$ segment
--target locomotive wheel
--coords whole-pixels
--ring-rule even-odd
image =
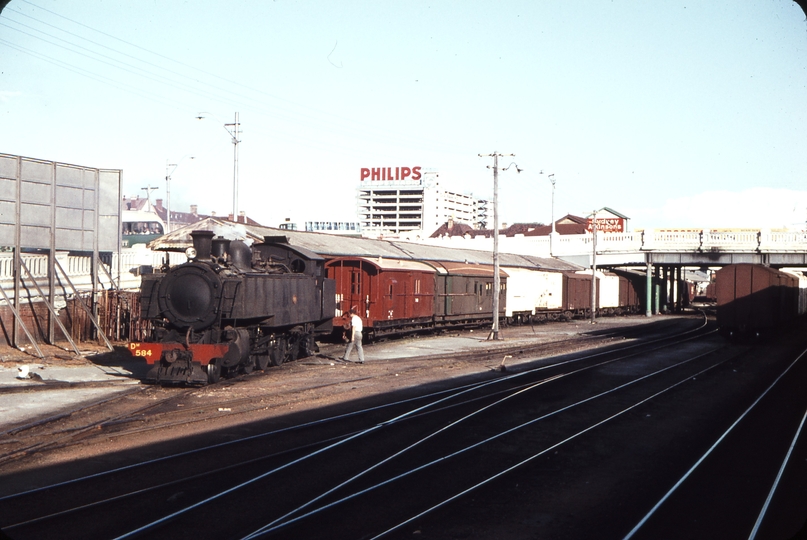
[[[313,335],[308,334],[303,337],[300,343],[299,350],[299,357],[304,358],[312,356],[318,352],[319,350],[314,339]]]
[[[297,360],[299,353],[299,342],[295,340],[294,342],[289,345],[286,356],[288,361],[293,361]]]
[[[217,383],[221,377],[221,367],[219,359],[213,359],[207,366],[208,383],[212,384]]]
[[[271,350],[270,357],[271,355],[271,364],[274,366],[279,366],[285,361],[287,353],[287,343],[285,339],[277,339],[275,346]]]
[[[270,362],[270,354],[259,354],[254,356],[254,363],[255,369],[260,370],[267,370],[269,366]]]

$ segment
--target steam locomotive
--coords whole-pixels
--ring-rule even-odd
[[[141,276],[141,317],[154,323],[149,341],[129,344],[131,353],[154,365],[145,378],[150,383],[201,385],[217,382],[221,377],[228,377],[311,355],[318,351],[315,336],[332,333],[335,308],[335,281],[325,277],[323,258],[306,249],[290,245],[284,236],[268,236],[251,248],[241,241],[215,238],[212,231],[193,231],[193,247],[186,251],[190,262]]]

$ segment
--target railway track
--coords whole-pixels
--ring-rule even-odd
[[[696,381],[748,361],[749,348],[728,347],[705,328],[681,335],[536,363],[532,368],[441,391],[302,424],[273,429],[250,437],[204,448],[1,499],[2,515],[16,515],[17,522],[2,525],[23,539],[50,530],[80,528],[82,538],[137,537],[190,538],[213,532],[220,538],[304,537],[308,538],[409,536],[424,525],[451,523],[443,510],[471,497],[490,497],[505,479],[519,478],[541,461],[604,432],[690,386]],[[31,499],[52,510],[46,515],[31,513]],[[97,518],[102,515],[116,515],[114,522]],[[93,494],[77,502],[74,493]],[[125,520],[114,510],[127,508]],[[219,516],[224,511],[232,518],[222,522]]]
[[[187,389],[140,386],[60,412],[24,425],[12,427],[0,433],[0,470],[5,464],[40,453],[67,448],[77,445],[88,446],[99,440],[107,442],[113,439],[122,439],[213,420],[218,422],[237,419],[268,408],[279,399],[284,399],[284,391],[272,388],[271,392],[254,393],[235,399],[198,399],[188,403],[189,395],[206,393],[204,389]],[[489,360],[491,369],[505,369],[503,358],[517,359],[538,355],[544,356],[605,345],[634,337],[638,333],[648,335],[648,328],[638,329],[627,327],[531,345],[494,343],[482,349],[437,355],[423,355],[417,358],[420,362],[458,360],[469,362]],[[359,383],[373,376],[359,376],[307,387],[309,392]],[[259,379],[270,374],[257,372],[226,381],[214,388],[228,387],[248,379]],[[420,363],[398,368],[399,375],[405,376],[407,372],[422,370]],[[320,358],[332,362],[344,363],[341,358],[319,354]]]

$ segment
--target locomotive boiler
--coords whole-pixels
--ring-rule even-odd
[[[154,367],[146,375],[146,383],[202,385],[217,382],[222,376],[229,377],[315,354],[318,350],[315,337],[332,332],[332,320],[335,310],[335,282],[324,275],[324,259],[309,250],[290,245],[285,237],[265,237],[263,242],[249,247],[243,241],[215,238],[212,231],[193,231],[193,247],[186,251],[190,262],[141,276],[141,317],[153,322],[153,333],[147,342],[129,344],[132,354],[143,358]]]

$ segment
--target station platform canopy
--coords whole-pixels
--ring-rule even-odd
[[[168,251],[183,252],[192,245],[191,232],[198,230],[210,230],[217,236],[232,240],[241,240],[249,244],[262,242],[265,236],[285,236],[290,244],[302,247],[327,258],[344,256],[422,261],[449,261],[467,264],[492,264],[492,253],[488,251],[461,249],[419,244],[406,241],[359,238],[312,232],[295,231],[237,223],[218,218],[211,217],[171,232],[149,243],[148,247],[156,251]],[[558,259],[506,253],[499,253],[499,262],[501,266],[506,266],[552,270],[580,270],[581,266]]]

